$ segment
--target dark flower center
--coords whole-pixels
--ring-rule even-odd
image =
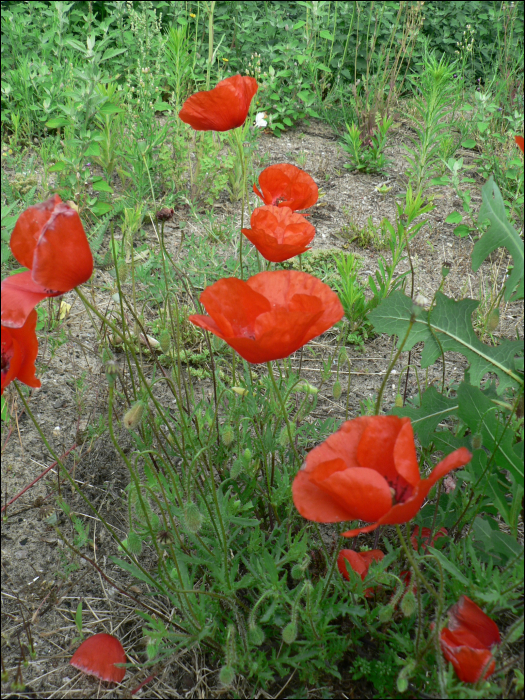
[[[413,490],[413,486],[406,481],[402,476],[398,475],[394,480],[388,482],[391,490],[393,505],[404,503],[411,497]]]

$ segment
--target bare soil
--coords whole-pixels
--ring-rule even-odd
[[[108,559],[117,553],[115,544],[82,501],[53,469],[7,508],[7,517],[2,522],[2,653],[9,680],[1,685],[4,697],[64,698],[89,697],[128,697],[152,673],[139,667],[146,657],[140,619],[134,612],[142,601],[162,609],[166,602],[145,596],[145,589]],[[378,256],[389,252],[358,248],[343,234],[350,221],[361,229],[370,217],[377,226],[384,217],[396,220],[396,195],[406,187],[402,146],[407,127],[399,126],[386,153],[393,162],[386,176],[356,173],[344,168],[347,159],[330,127],[313,120],[309,125],[278,138],[262,133],[257,152],[269,155],[269,163],[296,162],[314,177],[322,194],[309,219],[317,229],[313,250],[331,249],[352,250],[363,258],[362,281],[377,269]],[[71,307],[68,315],[50,332],[41,331],[37,371],[43,387],[30,393],[29,406],[56,453],[62,456],[82,440],[84,427],[107,415],[108,391],[95,330],[74,291],[63,298]],[[443,291],[452,298],[479,297],[495,277],[501,285],[507,266],[506,253],[499,251],[474,274],[469,263],[474,241],[453,236],[453,226],[444,222],[450,212],[461,207],[451,189],[434,187],[436,208],[427,216],[429,220],[412,244],[416,291],[430,299],[441,282],[442,263],[452,265]],[[121,498],[130,476],[106,433],[95,441],[87,441],[64,461],[84,493],[123,537],[127,536],[125,501]],[[11,386],[6,393],[14,418],[2,435],[2,469],[3,503],[7,503],[54,462]],[[78,672],[68,662],[79,642],[73,618],[82,600],[84,633],[107,631],[119,637],[136,669],[128,671],[122,686],[114,690]],[[156,675],[136,696],[171,698],[223,697],[216,669],[208,667],[207,657],[194,649],[153,670]],[[360,414],[361,402],[376,395],[392,353],[392,339],[378,335],[361,346],[346,347],[352,363],[349,418]],[[91,563],[72,554],[54,531],[53,517],[57,518],[65,537],[73,537],[71,524],[54,505],[59,495],[90,523]],[[322,358],[334,352],[335,333],[330,332],[310,343],[315,353],[304,352],[303,370],[306,380],[318,384]],[[347,368],[341,370],[343,393],[338,401],[331,396],[335,375],[323,386],[314,417],[345,418]],[[494,334],[497,339],[523,337],[523,304],[507,304],[500,309],[500,324]],[[310,697],[322,697],[329,688],[335,697],[373,697],[374,691],[363,682],[351,680],[347,671],[339,685],[329,679],[324,689],[312,689]],[[89,291],[102,309],[111,308],[108,289],[113,283],[108,273],[96,270]],[[463,356],[446,355],[447,382],[461,381],[466,365]],[[188,216],[183,209],[164,229],[169,247],[176,251],[182,234],[178,224]],[[284,698],[296,688],[293,678],[284,678],[257,698]],[[384,410],[391,408],[406,357],[404,352],[385,392]],[[216,208],[217,216],[233,216],[240,222],[240,206],[221,199]],[[29,665],[21,668],[26,692],[10,690],[21,659],[21,644]],[[236,682],[237,697],[251,697],[251,689],[241,676]],[[429,371],[429,381],[440,381],[442,369],[440,360]],[[480,207],[482,180],[472,186],[474,206]],[[30,629],[35,647],[35,659],[29,659],[26,629]],[[117,437],[125,450],[131,450],[129,434],[122,429]],[[418,392],[413,371],[408,379],[408,397]],[[386,181],[391,190],[383,195],[374,189]],[[418,347],[412,352],[412,362],[419,363]],[[188,223],[200,235],[205,235],[197,223]],[[156,242],[153,231],[149,231],[152,247]],[[468,164],[472,153],[461,153]],[[298,366],[298,353],[292,364]],[[372,647],[363,654],[374,654]],[[82,388],[77,380],[84,376]]]

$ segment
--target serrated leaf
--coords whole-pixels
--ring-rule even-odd
[[[488,372],[496,373],[499,379],[498,394],[510,386],[523,386],[523,380],[516,370],[516,356],[523,354],[523,344],[519,341],[503,341],[498,347],[492,347],[481,342],[473,330],[471,317],[480,302],[469,299],[455,301],[438,292],[435,297],[436,303],[432,311],[419,313],[416,317],[403,349],[408,352],[417,342],[424,342],[421,364],[424,369],[433,364],[443,351],[459,352],[465,356],[470,364],[470,381],[477,387]],[[380,305],[369,314],[369,319],[377,332],[398,336],[401,342],[406,336],[414,307],[412,300],[400,291],[396,291],[382,301]]]
[[[523,461],[513,446],[513,432],[508,427],[502,437],[504,426],[497,419],[496,414],[497,406],[479,389],[464,382],[458,387],[458,416],[468,425],[472,432],[481,434],[483,445],[490,453],[494,453],[494,462],[501,469],[507,469],[512,475],[518,484],[524,484],[524,468]]]
[[[466,586],[469,586],[469,581],[449,559],[437,549],[429,547],[429,550],[433,556],[434,555],[444,569],[448,571],[452,576]]]
[[[94,191],[101,191],[106,192],[113,193],[113,189],[104,179],[100,178],[101,179],[94,179],[92,183],[92,187]]]
[[[457,399],[452,399],[444,396],[437,391],[432,385],[423,394],[420,407],[406,406],[392,409],[392,414],[402,417],[410,417],[412,426],[418,437],[423,447],[427,447],[434,438],[434,433],[439,423],[452,413],[456,412],[458,405]]]
[[[115,564],[129,573],[134,577],[139,580],[141,580],[149,584],[153,584],[153,579],[149,576],[141,571],[138,567],[130,563],[120,559],[114,556],[110,556],[110,558],[113,562]]]
[[[476,242],[472,254],[472,270],[476,272],[487,256],[499,247],[506,247],[513,260],[513,269],[505,285],[505,300],[509,299],[516,288],[515,299],[522,299],[524,294],[524,244],[519,235],[507,219],[504,202],[499,189],[492,175],[482,188],[482,205],[479,211],[478,219],[480,223],[489,218],[490,226],[481,238]]]

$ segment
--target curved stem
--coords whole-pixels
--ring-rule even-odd
[[[431,594],[435,598],[439,601],[439,595],[432,584],[430,583],[422,573],[411,550],[407,545],[406,541],[401,531],[399,524],[395,525],[398,537],[410,564],[413,569],[416,576],[419,580]]]
[[[269,375],[271,379],[275,393],[281,406],[282,411],[284,419],[286,423],[290,444],[294,452],[299,464],[301,464],[301,457],[296,449],[293,437],[290,422],[286,410],[285,404],[283,398],[279,389],[276,382],[271,361],[266,363],[268,369]]]

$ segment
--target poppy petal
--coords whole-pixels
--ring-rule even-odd
[[[322,443],[309,452],[302,470],[308,472],[312,471],[321,463],[338,457],[344,460],[347,467],[360,467],[357,458],[357,448],[362,435],[366,427],[374,417],[359,417],[343,423],[337,431],[331,435]]]
[[[524,137],[522,136],[515,136],[515,141],[519,148],[524,152]]]
[[[368,571],[369,565],[363,558],[360,553],[353,550],[344,549],[339,552],[337,560],[337,565],[340,572],[346,580],[351,580],[345,562],[349,563],[351,569],[364,580]]]
[[[188,124],[194,129],[200,131],[210,130],[223,132],[243,125],[247,117],[251,102],[258,89],[257,80],[248,76],[235,75],[219,82],[212,90],[195,93],[186,100],[179,114],[182,121]]]
[[[495,622],[481,610],[482,609],[464,594],[455,605],[449,610],[449,628],[454,631],[460,628],[468,629],[485,647],[489,648],[501,642],[500,632]]]
[[[80,646],[70,660],[70,664],[88,674],[93,675],[101,680],[119,683],[125,678],[126,668],[114,666],[116,663],[121,664],[126,663],[126,654],[119,640],[113,636],[105,633],[100,633],[87,638]]]
[[[11,237],[10,244],[13,254],[22,264],[31,269],[34,282],[45,289],[62,292],[69,291],[90,278],[93,270],[93,257],[79,215],[75,210],[56,195],[45,202],[28,208],[19,218]]]
[[[57,292],[51,293],[40,285],[34,282],[31,271],[24,272],[12,275],[4,279],[1,284],[1,321],[2,325],[12,328],[19,328],[23,326],[30,313],[40,301],[51,296],[59,296],[63,292]]]
[[[347,510],[347,520],[353,520],[357,519],[369,522],[378,520],[392,509],[392,497],[389,486],[384,477],[374,470],[365,468],[350,468],[327,475],[324,470],[324,465],[320,464],[315,470],[309,473],[310,481],[315,484],[326,493],[331,495],[334,501]]]
[[[38,341],[36,335],[37,312],[33,309],[29,314],[25,324],[19,328],[9,328],[2,326],[1,331],[1,345],[2,365],[1,388],[2,393],[7,385],[16,378],[25,384],[35,388],[41,386],[41,382],[35,375],[35,362],[38,352]]]
[[[282,262],[308,250],[308,245],[313,239],[315,235],[315,229],[302,215],[294,213],[290,208],[268,205],[254,209],[250,221],[251,229],[242,229],[242,233],[252,242],[265,259],[275,262]]]
[[[223,278],[203,291],[200,297],[200,301],[222,332],[225,338],[230,337],[255,337],[254,323],[258,315],[271,311],[271,306],[267,298],[250,287],[246,282],[233,278]]]
[[[489,649],[479,649],[459,644],[455,633],[444,627],[440,634],[440,643],[444,658],[452,663],[458,677],[462,682],[475,683],[480,679],[483,673],[485,679],[489,677],[495,670],[495,662]]]
[[[399,432],[394,448],[393,454],[396,471],[412,486],[416,486],[421,479],[415,446],[413,429],[410,420],[406,419]]]
[[[312,177],[307,173],[296,166],[288,163],[282,163],[266,167],[259,176],[260,191],[254,187],[254,192],[263,200],[266,205],[274,205],[280,207],[288,207],[293,210],[304,209],[310,207],[318,201],[318,189]]]
[[[375,420],[371,421],[363,433],[357,451],[357,458],[360,465],[376,471],[393,483],[399,474],[396,470],[394,459],[394,449],[398,435],[404,422],[409,421],[409,418],[401,419],[396,416],[377,416]]]
[[[336,522],[343,522],[348,520],[348,513],[346,507],[341,506],[333,499],[331,495],[326,493],[315,484],[310,481],[309,476],[304,470],[300,470],[296,476],[292,485],[292,493],[295,506],[299,512],[304,518],[317,522],[329,523]]]

